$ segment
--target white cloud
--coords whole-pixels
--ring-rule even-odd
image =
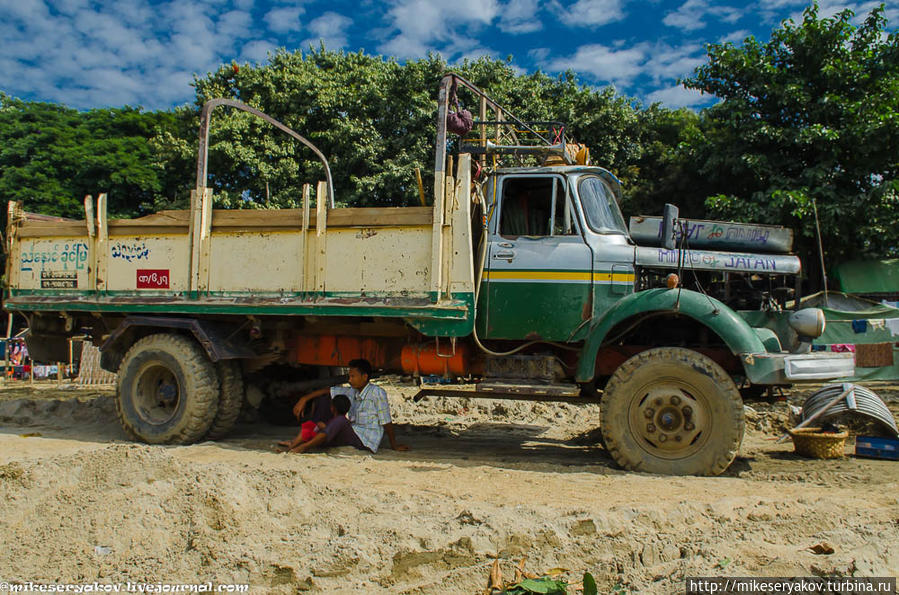
[[[268,53],[274,53],[278,47],[274,44],[265,40],[255,40],[244,44],[240,54],[241,61],[245,61],[261,63],[268,59]]]
[[[501,16],[498,27],[504,32],[511,34],[523,34],[538,31],[542,29],[542,23],[538,16],[540,8],[538,0],[509,0],[506,5],[501,8]]]
[[[509,64],[509,66],[512,70],[515,75],[519,76],[523,76],[527,74],[528,72],[527,70],[521,67],[520,67],[513,63],[514,64]]]
[[[224,13],[218,18],[217,29],[217,34],[237,38],[243,37],[246,33],[252,29],[253,21],[252,17],[248,12],[235,10]]]
[[[856,24],[861,24],[870,12],[881,4],[880,0],[871,0],[864,2],[842,2],[838,0],[819,0],[819,17],[823,18],[832,16],[846,9],[854,11],[855,17],[852,21]],[[889,19],[891,25],[895,27],[899,18],[899,9],[894,2],[886,2],[884,15]],[[802,19],[800,13],[795,20],[798,22]]]
[[[714,6],[707,0],[688,0],[675,11],[668,13],[663,19],[663,23],[668,26],[677,28],[687,31],[692,31],[705,28],[707,24],[706,19],[710,17],[729,23],[735,22],[744,14],[741,9],[728,6]]]
[[[407,36],[400,34],[383,43],[379,47],[379,51],[387,55],[402,58],[418,58],[423,57],[430,51],[438,51],[432,46],[426,42],[416,38]]]
[[[545,64],[551,52],[550,48],[534,48],[529,50],[527,55],[535,62],[539,64]]]
[[[288,6],[273,9],[267,12],[264,17],[264,21],[272,32],[279,33],[284,33],[302,30],[302,24],[300,17],[304,14],[305,10],[302,6]]]
[[[580,73],[588,73],[598,80],[611,82],[617,85],[627,86],[638,76],[644,72],[647,58],[647,44],[639,44],[629,48],[618,50],[599,44],[590,44],[579,47],[573,56],[565,58],[558,58],[551,60],[545,64],[547,70],[558,72],[570,69]]]
[[[574,27],[580,26],[589,27],[597,27],[624,19],[626,15],[623,9],[623,0],[579,0],[569,7],[563,7],[557,2],[553,3],[560,20],[565,24]]]
[[[447,54],[456,57],[451,63],[460,64],[465,60],[473,61],[486,56],[495,59],[499,59],[496,52],[482,46],[477,40],[462,38],[457,42],[452,44],[447,47]]]
[[[759,4],[762,9],[773,9],[775,10],[788,7],[807,4],[807,0],[760,0]]]
[[[698,44],[686,44],[679,46],[672,46],[662,43],[651,44],[645,41],[628,47],[621,42],[615,42],[612,47],[599,44],[591,44],[579,47],[572,56],[549,59],[544,50],[535,50],[531,57],[547,71],[556,72],[570,69],[578,73],[588,74],[598,81],[611,83],[620,88],[626,88],[642,78],[651,80],[654,84],[671,83],[678,78],[691,74],[695,68],[704,62],[706,58],[703,48]]]
[[[675,86],[656,90],[650,93],[646,96],[646,100],[649,104],[659,102],[670,108],[690,107],[708,103],[711,97],[693,89],[686,89],[681,86]]]
[[[237,56],[239,49],[254,51],[262,47],[253,45],[253,19],[245,9],[251,6],[250,0],[171,0],[152,5],[144,0],[55,0],[50,8],[49,0],[2,1],[5,18],[0,19],[0,39],[4,40],[0,69],[0,89],[14,95],[58,102],[81,108],[128,104],[163,109],[191,99],[193,73],[204,73]]]
[[[717,42],[722,44],[727,43],[733,43],[737,45],[741,44],[746,38],[752,35],[750,31],[741,29],[736,31],[731,32],[726,35],[719,38]]]
[[[802,12],[810,4],[809,0],[760,0],[759,6],[766,21],[777,22],[788,18],[798,23],[802,21]],[[845,9],[850,9],[856,14],[853,23],[857,25],[861,24],[870,12],[881,4],[881,0],[869,0],[861,2],[847,2],[839,0],[819,0],[819,18],[826,18],[831,17]],[[899,7],[893,2],[885,2],[885,16],[889,21],[891,26],[895,27],[899,18]],[[784,9],[791,9],[792,13],[786,14]]]
[[[321,41],[328,49],[341,49],[346,47],[348,42],[347,34],[347,30],[352,23],[351,19],[335,12],[327,12],[319,17],[309,22],[307,29],[315,35],[304,41],[301,46],[306,47],[310,45],[317,46]]]
[[[493,22],[499,13],[499,5],[496,0],[457,0],[451,3],[440,0],[393,0],[392,5],[386,16],[390,25],[378,48],[381,52],[401,58],[414,58],[421,57],[429,51],[437,51],[452,57],[459,47],[470,47],[479,43],[470,34]]]
[[[651,76],[657,81],[668,79],[675,79],[692,73],[695,68],[705,62],[707,57],[702,46],[698,44],[687,44],[675,47],[664,44],[657,44],[647,51],[648,57],[645,67],[645,72]]]

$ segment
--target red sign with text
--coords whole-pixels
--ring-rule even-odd
[[[136,273],[137,275],[137,289],[168,289],[170,285],[169,278],[169,270],[143,269],[138,269]]]

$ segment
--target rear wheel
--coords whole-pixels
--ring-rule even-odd
[[[219,396],[219,381],[214,367],[200,347],[192,340],[176,334],[155,334],[140,339],[128,350],[118,370],[116,408],[122,428],[133,438],[149,443],[192,443],[204,436],[212,424],[218,410]]]
[[[723,369],[708,357],[688,349],[678,348],[654,348],[631,357],[615,371],[606,387],[601,403],[601,429],[608,451],[618,464],[627,469],[674,475],[716,475],[722,473],[734,459],[739,449],[744,431],[743,404],[736,386]]]
[[[244,400],[244,384],[240,362],[236,360],[223,360],[216,363],[216,369],[221,389],[217,413],[206,436],[210,440],[215,440],[226,436],[235,426],[239,417]]]

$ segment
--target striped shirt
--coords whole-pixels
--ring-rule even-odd
[[[341,387],[332,387],[331,392],[332,397],[338,394],[345,394],[350,398],[351,407],[347,415],[355,432],[365,446],[373,452],[377,452],[384,434],[383,425],[392,422],[386,390],[369,382],[360,392],[353,388]]]

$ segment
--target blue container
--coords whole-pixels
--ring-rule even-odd
[[[855,455],[859,456],[876,458],[894,460],[899,460],[899,439],[867,436],[857,436]]]

